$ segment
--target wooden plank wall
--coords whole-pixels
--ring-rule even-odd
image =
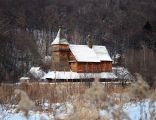
[[[69,46],[67,45],[53,45],[52,47],[52,51],[69,51]]]
[[[51,70],[54,71],[54,70],[59,71],[69,71],[70,70],[69,65],[69,61],[68,63],[69,58],[68,60],[69,49],[68,45],[53,45],[52,48],[52,59]]]
[[[112,70],[112,62],[110,61],[103,61],[102,63],[101,61],[102,72],[111,72]]]
[[[77,62],[71,62],[73,63],[69,63],[70,67],[70,68],[73,72],[77,72],[78,70],[77,66]]]
[[[85,72],[89,73],[93,73],[106,72],[111,72],[112,70],[112,62],[110,61],[108,62],[95,63],[91,62],[93,63],[79,62],[74,62],[70,63],[70,67],[72,71],[81,73]]]

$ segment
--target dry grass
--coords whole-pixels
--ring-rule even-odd
[[[140,100],[148,97],[149,95],[149,85],[145,82],[140,74],[136,74],[137,80],[136,82],[131,85],[131,87],[129,87],[129,90],[130,96],[136,98]]]
[[[145,98],[149,98],[153,101],[155,101],[156,99],[155,94],[156,96],[156,94],[155,90],[150,90],[148,85],[147,84],[142,78],[140,75],[137,75],[138,81],[124,89],[121,85],[106,85],[97,81],[99,80],[97,78],[90,88],[84,83],[80,82],[81,83],[54,83],[52,84],[48,83],[42,84],[37,82],[35,83],[24,83],[17,85],[2,84],[2,86],[0,86],[0,91],[1,101],[3,101],[3,103],[10,103],[14,104],[13,101],[14,97],[13,91],[16,89],[20,89],[26,92],[30,98],[31,99],[36,103],[37,108],[39,111],[43,111],[42,107],[39,105],[43,104],[46,99],[50,105],[54,103],[60,102],[60,103],[68,101],[72,103],[74,107],[73,114],[72,114],[65,119],[66,120],[109,120],[108,115],[104,118],[100,118],[98,112],[101,109],[106,109],[117,104],[121,107],[113,112],[112,115],[114,119],[114,120],[118,120],[123,119],[130,120],[126,114],[120,109],[124,103],[129,102],[130,102],[130,100],[134,98],[139,101]],[[47,112],[53,112],[52,108],[48,108]],[[129,96],[129,99],[126,99],[125,96]],[[149,96],[150,91],[153,94]],[[156,111],[152,111],[151,114],[152,114]]]
[[[89,87],[84,84],[86,83],[52,83],[54,84],[48,83],[41,84],[38,82],[33,82],[35,83],[31,83],[13,84],[2,84],[0,87],[0,94],[1,98],[0,99],[7,103],[9,103],[12,101],[14,94],[15,93],[13,93],[15,89],[20,89],[24,91],[29,95],[32,100],[48,100],[52,103],[61,102],[63,102],[74,96],[79,96],[84,94],[85,92]],[[124,89],[120,86],[116,87],[108,86],[105,88],[110,90],[106,92],[109,94],[113,94],[115,92],[120,93],[126,90],[127,89]],[[90,89],[93,89],[94,92],[94,90],[92,86]],[[93,86],[95,86],[94,83]],[[100,89],[100,88],[101,87],[97,88]],[[97,93],[99,91],[98,89]],[[102,89],[101,92],[103,91]],[[91,91],[90,93],[92,94]]]

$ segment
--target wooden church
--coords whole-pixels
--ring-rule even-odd
[[[50,79],[77,79],[94,78],[96,77],[104,79],[115,79],[116,77],[112,72],[112,60],[105,46],[103,46],[93,45],[92,42],[91,36],[88,36],[87,44],[85,45],[80,45],[70,44],[65,37],[61,29],[60,27],[56,37],[51,44],[52,50],[52,58],[51,71],[45,75],[45,78]]]

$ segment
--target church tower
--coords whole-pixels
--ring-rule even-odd
[[[61,29],[61,27],[59,27],[59,30],[56,37],[52,43],[51,42],[52,52],[52,59],[51,70],[54,71],[68,71],[70,70],[68,60],[69,56],[68,58],[69,54],[69,44],[67,40],[64,35],[64,34]]]

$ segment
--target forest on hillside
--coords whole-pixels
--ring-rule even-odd
[[[126,67],[133,73],[139,73],[150,83],[154,83],[154,80],[156,80],[156,33],[156,0],[0,0],[0,74],[1,78],[0,81],[16,81],[19,76],[26,74],[29,69],[32,65],[43,66],[44,64],[43,58],[48,55],[51,55],[49,47],[55,36],[58,30],[58,26],[62,26],[65,34],[67,38],[70,43],[81,44],[86,44],[86,38],[88,34],[92,35],[94,44],[102,45],[106,45],[112,57],[117,54],[121,55],[120,65]]]

